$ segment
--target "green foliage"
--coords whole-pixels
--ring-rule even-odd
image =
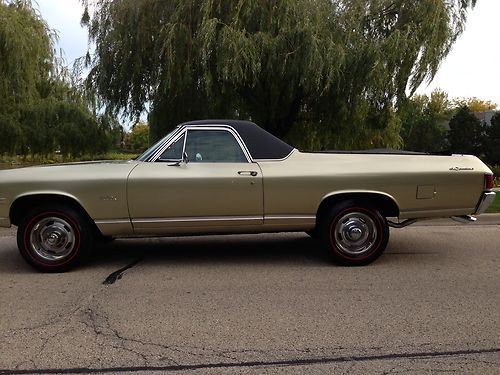
[[[448,137],[452,153],[471,154],[479,156],[484,152],[483,144],[483,127],[479,119],[477,119],[468,107],[461,107],[458,111],[451,119],[449,124],[450,126]]]
[[[485,151],[486,159],[490,164],[496,165],[500,165],[500,112],[496,112],[493,116],[491,120],[491,125],[486,127],[486,135],[484,144],[486,149]],[[496,175],[499,176],[498,172]]]
[[[52,44],[53,35],[46,24],[39,16],[31,6],[29,2],[18,1],[8,2],[1,0],[0,7],[0,152],[16,152],[23,144],[24,127],[20,120],[20,111],[23,106],[31,105],[40,98],[39,89],[49,78],[54,66],[50,63],[54,58]]]
[[[0,0],[0,73],[2,78],[0,82],[0,105],[9,107],[20,103],[28,103],[39,98],[39,90],[55,71],[54,59],[54,51],[52,46],[55,35],[31,5],[30,1],[10,1]]]
[[[447,94],[442,91],[437,90],[432,93],[430,97],[418,95],[406,102],[405,105],[400,107],[399,113],[403,123],[402,134],[405,149],[424,152],[437,152],[442,151],[445,147],[446,132],[444,127],[444,123],[447,119],[450,109],[450,105]]]
[[[494,201],[491,206],[487,209],[486,213],[500,213],[500,196],[497,192],[497,195]]]
[[[453,152],[474,154],[481,157],[487,162],[493,165],[500,164],[500,111],[492,117],[491,125],[482,123],[472,114],[476,112],[481,112],[490,110],[496,106],[492,102],[475,98],[462,98],[449,100],[445,92],[438,90],[432,93],[430,97],[423,95],[417,95],[406,101],[404,106],[399,107],[399,115],[402,120],[403,125],[401,134],[403,138],[405,148],[420,151],[433,152],[451,149]],[[446,122],[450,124],[451,130],[447,133],[445,129]],[[466,102],[472,104],[473,108],[466,106]]]
[[[252,119],[279,137],[298,138],[312,136],[303,144],[315,148],[397,147],[402,143],[399,134],[401,124],[397,109],[405,101],[407,87],[412,92],[425,80],[433,77],[439,65],[462,30],[468,9],[475,5],[475,0],[424,0],[418,1],[368,0],[274,0],[265,2],[254,0],[213,0],[185,1],[137,0],[101,1],[82,0],[87,6],[90,1],[95,6],[85,9],[81,22],[88,26],[90,40],[96,44],[95,54],[86,59],[91,69],[86,84],[98,93],[106,106],[116,113],[124,112],[136,119],[150,105],[151,138],[155,139],[180,122],[196,118],[219,117]]]
[[[429,102],[427,104],[428,110],[435,118],[441,121],[449,120],[452,109],[452,105],[448,97],[447,93],[439,89],[432,91]]]
[[[149,132],[150,130],[148,124],[140,122],[134,126],[131,132],[130,137],[130,143],[132,150],[137,151],[145,151],[149,146]]]
[[[73,83],[72,78],[55,56],[53,44],[56,36],[32,6],[30,0],[16,0],[10,1],[0,0],[0,153],[32,155],[47,157],[59,149],[64,156],[77,156],[87,153],[91,155],[107,151],[121,134],[121,127],[110,113],[97,115],[90,111],[84,92]]]
[[[497,108],[497,104],[493,103],[493,102],[488,100],[484,100],[474,97],[468,98],[457,98],[453,100],[453,106],[456,108],[460,108],[466,106],[473,112],[484,112],[494,110]]]
[[[500,189],[500,165],[496,165],[498,166],[490,166],[490,167],[494,174],[494,181],[495,187]],[[500,195],[498,194],[497,193],[497,197],[499,205],[500,205],[500,198],[499,200]]]
[[[404,124],[408,126],[405,130],[403,138],[405,143],[405,149],[424,152],[439,152],[445,147],[445,130],[441,124],[427,111],[415,113],[415,117]]]

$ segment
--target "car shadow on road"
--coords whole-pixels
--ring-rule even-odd
[[[117,239],[107,244],[95,245],[93,253],[86,264],[77,268],[82,271],[98,267],[114,269],[122,267],[127,264],[140,260],[141,264],[148,263],[171,265],[205,265],[209,266],[214,264],[263,265],[281,265],[286,266],[295,265],[303,267],[330,267],[335,266],[320,240],[310,238],[306,233],[281,233],[277,234],[229,235],[186,237],[143,238]],[[373,265],[388,265],[445,256],[442,252],[433,251],[435,244],[422,238],[417,248],[410,246],[401,239],[392,239],[385,253]],[[22,259],[15,248],[15,241],[12,245],[0,252],[0,272],[17,274],[35,272]]]
[[[175,237],[140,239],[118,239],[108,244],[96,247],[89,265],[95,264],[103,265],[135,259],[144,258],[149,262],[175,264],[207,265],[224,263],[231,264],[278,264],[323,265],[327,266],[331,265],[330,257],[324,249],[320,241],[311,238],[304,234],[287,233],[289,234],[265,235],[238,235],[187,237]]]

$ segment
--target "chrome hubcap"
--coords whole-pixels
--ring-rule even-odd
[[[48,217],[40,220],[32,227],[30,234],[30,241],[32,248],[37,255],[47,261],[58,261],[63,259],[71,253],[75,246],[75,234],[71,225],[63,219],[56,217]]]
[[[341,251],[351,256],[358,256],[369,252],[373,247],[377,238],[377,230],[376,225],[372,218],[365,214],[360,212],[350,212],[341,217],[337,222],[335,226],[333,235],[337,246]]]

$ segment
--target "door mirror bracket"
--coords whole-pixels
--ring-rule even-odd
[[[187,165],[189,162],[189,160],[187,152],[184,151],[182,157],[182,159],[170,164],[167,165],[170,166],[181,166],[181,164]]]

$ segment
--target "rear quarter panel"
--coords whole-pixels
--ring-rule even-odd
[[[449,216],[473,213],[483,188],[485,173],[491,172],[480,160],[472,156],[389,155],[377,154],[313,154],[294,151],[286,160],[278,161],[259,162],[264,178],[264,205],[265,215],[301,214],[314,215],[323,199],[331,195],[353,192],[377,192],[392,197],[400,209],[400,218],[410,218]],[[432,189],[435,193],[424,199],[417,199],[417,190],[419,186],[424,190]],[[457,166],[461,168],[473,168],[473,170],[449,170]]]

